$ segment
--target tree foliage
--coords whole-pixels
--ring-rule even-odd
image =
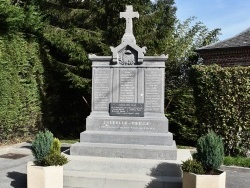
[[[22,8],[13,4],[11,0],[0,0],[0,25],[1,25],[0,29],[0,33],[10,33],[18,31],[23,25],[25,16],[24,12]]]
[[[198,55],[194,50],[204,45],[207,45],[216,41],[218,41],[219,29],[215,29],[210,31],[203,23],[199,22],[195,22],[195,17],[190,18],[183,22],[178,21],[173,35],[171,43],[168,45],[169,59],[166,65],[166,105],[165,103],[166,110],[166,114],[170,121],[170,131],[174,133],[175,139],[179,144],[193,145],[194,146],[197,140],[200,135],[197,132],[198,121],[195,112],[195,108],[192,87],[190,86],[189,79],[190,72],[192,65],[200,64],[201,60],[199,59]]]

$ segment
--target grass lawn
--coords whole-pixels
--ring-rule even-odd
[[[224,160],[223,164],[227,166],[237,166],[246,167],[250,168],[250,158],[244,157],[225,157]]]
[[[224,164],[226,166],[234,166],[245,167],[250,168],[250,158],[244,157],[232,157],[226,156],[228,157],[224,157],[223,165]],[[195,149],[195,147],[188,146],[178,145],[177,144],[177,149]]]
[[[62,143],[73,144],[80,141],[80,139],[60,139],[61,144]]]

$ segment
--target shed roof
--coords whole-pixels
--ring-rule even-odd
[[[241,47],[245,47],[250,46],[250,26],[249,28],[238,34],[228,39],[211,44],[197,49],[196,51],[208,50],[213,49],[221,49],[230,48]]]

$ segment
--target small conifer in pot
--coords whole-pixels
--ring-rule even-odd
[[[67,163],[68,163],[68,159],[63,155],[61,153],[61,144],[59,140],[59,139],[53,137],[53,134],[49,131],[47,130],[43,132],[41,131],[36,135],[35,139],[32,143],[32,148],[31,146],[32,153],[35,159],[34,164],[40,166],[61,166]]]
[[[222,165],[224,157],[224,149],[223,142],[221,138],[222,137],[217,136],[213,131],[209,131],[206,135],[199,138],[197,142],[197,152],[196,156],[197,160],[201,162],[203,167],[208,174],[214,174],[218,168]]]
[[[63,155],[62,156],[60,149],[61,151],[61,144],[59,140],[60,139],[54,138],[52,145],[51,150],[49,155],[45,157],[44,162],[45,162],[45,166],[61,166],[67,163],[68,163],[68,159]]]
[[[198,152],[193,155],[194,159],[193,160],[189,159],[189,160],[183,162],[182,166],[182,170],[186,172],[189,172],[199,174],[218,174],[218,170],[221,165],[222,165],[224,157],[224,148],[222,139],[212,131],[209,131],[207,134],[199,138],[197,142],[197,151]]]
[[[36,135],[35,139],[32,143],[32,148],[31,146],[32,153],[35,159],[34,164],[40,166],[44,166],[44,158],[49,154],[51,150],[51,146],[53,141],[53,135],[50,131],[46,130],[45,132],[41,131]]]

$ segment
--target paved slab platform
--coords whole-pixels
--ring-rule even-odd
[[[0,187],[3,188],[27,188],[27,175],[26,168],[27,162],[33,160],[32,154],[22,158],[16,159],[6,159],[0,158]],[[250,184],[250,168],[227,167],[226,167],[225,170],[227,174],[226,177],[226,188],[248,188]],[[22,147],[24,151],[25,150],[30,153],[29,149],[24,149],[24,145],[29,146],[29,143],[20,143],[22,144],[7,146],[1,146],[0,149],[0,154],[6,153],[7,151],[7,154],[10,148],[13,152],[13,149],[17,149],[16,151],[20,150]],[[156,184],[158,183],[153,181],[151,185]],[[178,160],[183,161],[183,158]],[[69,188],[65,186],[64,188]],[[129,187],[128,185],[127,188]]]

